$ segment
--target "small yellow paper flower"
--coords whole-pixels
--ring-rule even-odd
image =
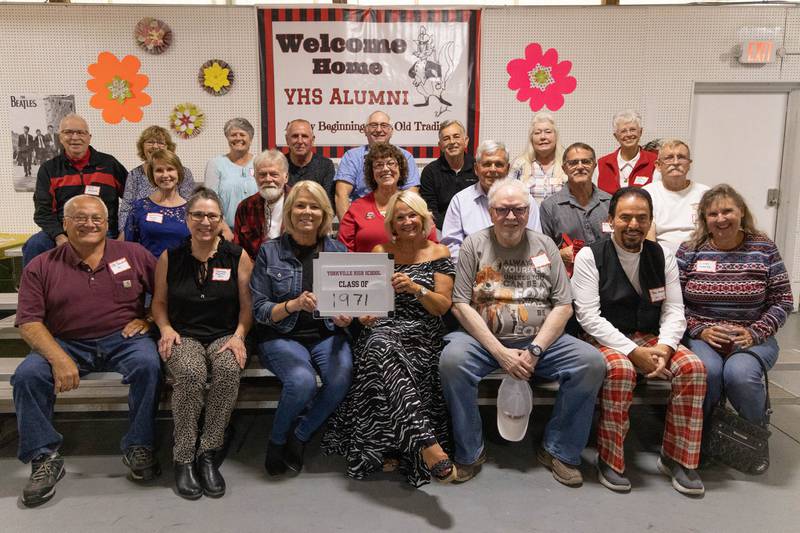
[[[222,88],[231,85],[228,77],[230,70],[227,68],[223,68],[215,61],[211,66],[203,69],[204,75],[204,85],[211,88],[216,92],[219,92]]]

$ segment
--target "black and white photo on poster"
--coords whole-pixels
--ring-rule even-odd
[[[58,130],[61,119],[68,114],[75,112],[75,96],[70,95],[13,94],[9,98],[9,118],[12,148],[12,174],[14,190],[18,192],[29,192],[34,190],[37,171],[40,165],[63,151],[58,138]]]

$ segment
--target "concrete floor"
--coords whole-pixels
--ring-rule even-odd
[[[169,464],[171,420],[159,420],[161,449],[159,455],[165,467],[161,478],[151,486],[138,486],[128,481],[116,447],[127,423],[98,415],[90,418],[64,414],[58,417],[58,428],[67,436],[64,448],[68,472],[50,503],[35,509],[25,509],[18,501],[30,469],[16,461],[13,441],[0,448],[0,532],[270,532],[319,531],[376,532],[445,531],[462,532],[741,532],[799,532],[800,524],[800,406],[777,406],[772,419],[771,468],[763,477],[751,477],[715,464],[700,471],[706,486],[706,496],[694,499],[679,495],[655,468],[662,425],[662,412],[658,407],[635,406],[632,411],[632,430],[627,441],[628,473],[635,488],[630,494],[615,494],[598,484],[594,471],[595,453],[593,447],[584,451],[584,486],[573,490],[558,483],[536,462],[533,449],[549,413],[547,408],[536,408],[527,438],[522,443],[504,443],[494,428],[494,408],[483,408],[489,460],[477,478],[461,486],[428,485],[417,490],[408,486],[397,476],[385,473],[363,482],[344,478],[341,458],[320,456],[316,440],[307,452],[307,469],[299,476],[270,480],[263,471],[263,449],[272,414],[238,412],[233,448],[222,468],[229,487],[223,499],[188,502],[174,494]],[[781,333],[782,358],[800,359],[800,339],[800,317],[794,315]],[[775,372],[773,378],[795,394],[800,393],[800,371]]]

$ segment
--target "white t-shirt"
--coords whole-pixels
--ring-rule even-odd
[[[667,189],[662,181],[645,185],[643,189],[649,192],[653,200],[654,220],[657,242],[667,247],[674,254],[682,242],[688,240],[697,222],[697,206],[705,192],[710,188],[706,185],[691,181],[689,186],[680,191],[675,192]]]

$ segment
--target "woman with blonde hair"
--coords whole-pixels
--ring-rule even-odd
[[[259,249],[251,281],[253,311],[257,324],[255,331],[261,364],[275,374],[283,384],[266,451],[265,468],[269,475],[280,475],[288,469],[299,472],[303,466],[305,445],[343,399],[350,385],[352,360],[350,346],[344,330],[350,323],[350,317],[342,316],[318,320],[313,316],[318,300],[313,292],[313,260],[317,252],[346,252],[344,245],[330,238],[333,210],[326,192],[317,182],[304,180],[297,183],[286,196],[283,211],[284,233],[278,238],[267,241]],[[317,375],[322,380],[322,387],[317,389]]]
[[[388,200],[384,225],[392,241],[374,247],[372,251],[393,254],[396,268],[391,280],[395,294],[395,315],[389,318],[363,317],[359,319],[364,327],[354,348],[353,383],[347,397],[335,414],[323,439],[325,452],[343,454],[347,463],[347,476],[362,478],[373,472],[397,467],[415,487],[426,482],[432,477],[441,482],[451,482],[458,474],[445,449],[449,443],[447,414],[439,380],[438,363],[445,331],[441,318],[450,307],[455,270],[447,247],[430,241],[427,237],[433,225],[433,218],[424,200],[413,191],[399,191]]]
[[[762,367],[753,355],[768,369],[774,366],[780,352],[775,336],[794,306],[789,278],[775,243],[756,228],[750,211],[741,195],[727,184],[720,184],[705,192],[698,206],[698,226],[689,241],[682,243],[676,254],[683,291],[687,326],[688,346],[703,362],[707,371],[707,391],[703,410],[707,417],[719,401],[723,392],[741,416],[755,423],[764,423],[766,394]],[[767,460],[751,473],[763,473],[770,465]]]
[[[564,148],[559,142],[559,134],[552,114],[545,112],[541,112],[534,115],[529,129],[527,149],[523,155],[514,160],[508,176],[519,179],[529,187],[532,196],[539,205],[546,198],[561,189],[567,178],[562,166],[563,162]]]

